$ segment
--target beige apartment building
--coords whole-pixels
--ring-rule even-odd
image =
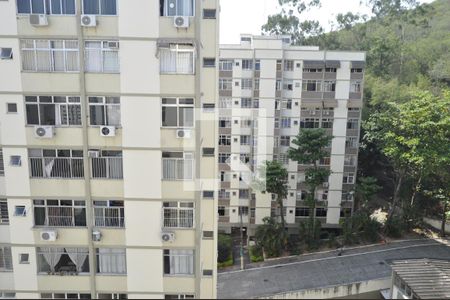
[[[324,51],[312,46],[292,46],[289,37],[277,37],[242,35],[240,45],[220,45],[219,80],[219,126],[218,155],[220,184],[219,199],[219,231],[230,232],[243,226],[251,236],[264,217],[280,215],[275,199],[268,193],[263,193],[252,184],[252,175],[267,160],[277,160],[283,163],[289,174],[288,196],[284,203],[284,215],[289,229],[298,228],[298,223],[313,214],[321,221],[324,227],[333,228],[338,227],[340,218],[352,213],[354,188],[356,177],[359,135],[360,131],[365,53],[359,52]],[[331,170],[329,178],[318,190],[316,195],[317,207],[312,213],[304,201],[307,191],[304,172],[306,167],[288,159],[287,152],[294,138],[302,128],[324,128],[333,138],[329,149],[329,156],[320,161],[320,165]]]
[[[98,298],[105,299],[158,298],[162,299],[215,298],[216,292],[217,172],[217,150],[218,128],[215,113],[218,91],[218,0],[1,0],[0,6],[0,297],[78,299]]]

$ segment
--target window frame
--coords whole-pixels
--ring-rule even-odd
[[[80,127],[84,124],[82,123],[81,98],[78,96],[25,96],[24,99],[25,104],[26,124],[28,126],[43,126],[66,127]],[[45,105],[54,105],[54,124],[43,124],[41,111]],[[77,118],[79,121],[79,124],[75,123],[71,124],[70,121],[70,111],[69,106],[79,106],[79,119]],[[28,108],[33,106],[37,106],[37,110],[38,124],[29,123],[29,113]],[[64,117],[61,113],[62,107],[65,107],[66,113],[66,125],[62,121]],[[65,102],[56,102],[55,99],[58,98],[65,98]],[[50,102],[42,101],[41,98],[47,98],[50,97]],[[33,101],[29,98],[35,98],[35,101]]]
[[[74,228],[87,227],[87,218],[86,201],[84,200],[50,199],[33,199],[33,222],[35,227],[40,227],[63,228]],[[56,210],[56,208],[60,208],[61,210],[64,208],[70,208],[71,213],[70,217],[71,221],[71,225],[66,224],[62,225],[56,225],[50,224],[49,219],[50,215],[49,211]],[[43,208],[45,213],[45,219],[44,224],[36,224],[36,208]],[[76,209],[84,210],[84,224],[76,224],[77,220],[76,215]],[[58,213],[51,217],[63,217],[59,211]],[[53,204],[49,201],[57,201],[57,205]],[[72,205],[66,205],[63,203],[68,203],[69,200]],[[37,204],[40,200],[45,204]]]
[[[195,249],[163,249],[163,276],[174,277],[191,277],[195,276],[196,271],[195,264]],[[172,273],[171,270],[170,265],[178,263],[181,261],[177,258],[185,257],[189,260],[192,267],[192,272],[186,273]],[[169,266],[166,265],[167,257],[169,261]],[[169,273],[166,273],[167,266],[169,269]]]
[[[191,44],[177,44],[173,43],[165,47],[158,47],[160,70],[160,75],[195,75],[196,71],[196,48]],[[164,51],[175,52],[175,71],[163,71],[163,64],[162,66],[163,61],[161,58],[161,53]],[[191,53],[192,55],[190,62],[191,65],[188,67],[192,67],[192,71],[185,72],[181,72],[181,68],[178,63],[178,53]]]
[[[195,203],[187,201],[164,201],[162,204],[162,223],[160,227],[170,229],[196,229],[195,218],[196,218]],[[172,216],[166,220],[166,211],[175,211],[176,216],[175,217],[176,225],[172,227],[174,217]],[[179,212],[183,212],[187,213],[187,218],[185,214],[185,219],[181,219],[184,217]],[[181,224],[188,224],[188,226],[181,226]],[[168,206],[164,206],[167,204]],[[176,206],[169,206],[174,205]]]
[[[9,225],[10,223],[9,212],[8,205],[8,201],[6,198],[2,198],[1,200],[0,198],[0,226],[3,225]]]
[[[163,151],[161,159],[161,179],[164,181],[191,181],[195,179],[195,160],[193,152],[171,151]],[[181,179],[178,175],[180,174],[179,168],[180,168],[178,162],[181,162],[185,163],[190,162],[191,172],[188,177],[184,178],[187,173],[185,171],[185,166],[183,163],[183,175]],[[173,161],[174,167],[174,174],[170,174],[170,169],[169,174],[165,174],[165,170],[164,165],[165,161]],[[174,175],[172,176],[164,176],[166,175]],[[166,157],[163,156],[166,155]]]
[[[113,74],[120,74],[120,58],[119,47],[115,48],[112,48],[106,45],[111,42],[117,42],[119,45],[119,40],[93,40],[89,39],[84,41],[84,54],[85,58],[84,63],[84,68],[86,73],[90,73]],[[98,70],[93,67],[88,67],[88,59],[87,59],[89,51],[95,51],[100,53],[100,62],[97,62],[98,65],[101,65],[101,70]],[[112,53],[116,53],[115,57],[116,61],[115,67],[113,70],[109,70],[105,71],[105,54],[109,52]],[[100,47],[93,47],[86,45],[89,43],[100,43]]]
[[[174,15],[169,15],[169,0],[164,0],[162,4],[163,5],[162,10],[162,15],[159,16],[164,17],[174,17],[178,16],[191,17],[195,17],[196,9],[196,5],[195,0],[174,0],[175,2],[175,6],[173,9],[175,10],[176,14]],[[177,5],[178,7],[178,1],[190,1],[192,4],[192,15],[188,14],[178,14]]]
[[[19,0],[16,0],[16,11],[17,15],[22,15],[39,14],[43,14],[53,16],[51,15],[58,16],[75,16],[76,14],[77,2],[79,0],[73,0],[74,13],[63,13],[63,6],[64,8],[63,2],[66,0],[57,0],[60,4],[60,9],[61,13],[53,13],[53,7],[51,3],[51,2],[56,0],[47,1],[43,0],[42,0],[44,9],[44,13],[34,12],[33,13],[32,0],[24,0],[29,2],[30,12],[27,13],[23,12],[19,12],[19,6],[18,4]],[[51,7],[47,8],[47,7],[47,3],[49,3]]]
[[[92,15],[99,16],[118,16],[118,15],[119,6],[116,0],[109,0],[111,1],[115,1],[115,7],[116,11],[115,14],[103,14],[102,4],[102,0],[90,0],[93,1],[97,1],[99,13],[98,14],[92,13],[86,13],[85,11],[84,4],[84,0],[78,0],[81,1],[81,10],[82,14]]]
[[[165,98],[161,98],[161,103],[160,101],[161,109],[161,128],[172,128],[183,129],[185,128],[190,129],[194,129],[195,127],[196,120],[195,115],[195,100],[194,98],[170,97],[163,97]],[[164,125],[163,116],[163,109],[164,107],[173,108],[175,107],[177,112],[176,121],[177,124],[174,126],[170,125],[168,126]],[[180,114],[181,108],[191,108],[192,110],[192,126],[186,126],[186,124],[182,124],[184,125],[183,127],[180,123]],[[175,103],[162,103],[166,100],[175,100]],[[184,103],[180,103],[183,101],[191,101],[193,102],[188,104]],[[186,122],[184,119],[182,120]]]
[[[117,127],[121,127],[121,120],[122,122],[121,113],[121,98],[114,96],[88,96],[89,116],[89,126],[91,127],[112,126]],[[92,124],[93,119],[91,109],[91,108],[96,106],[103,106],[103,115],[102,117],[104,121],[103,124]],[[110,123],[108,109],[109,106],[116,107],[116,113],[118,113],[119,119],[119,124],[114,124]],[[94,99],[101,100],[101,102],[90,101]]]

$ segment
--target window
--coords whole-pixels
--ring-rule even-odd
[[[19,256],[19,264],[29,264],[29,254],[27,253],[20,253]]]
[[[231,154],[227,153],[219,153],[218,160],[219,163],[227,163],[229,161],[230,157]]]
[[[350,208],[341,208],[340,215],[341,218],[347,217],[351,216],[352,212],[352,209]]]
[[[202,150],[203,157],[214,157],[215,149],[214,147],[211,148],[207,147],[203,147]]]
[[[204,103],[202,104],[203,112],[206,113],[214,113],[215,111],[215,104],[213,103]]]
[[[126,249],[114,248],[96,248],[96,255],[97,257],[96,262],[97,266],[96,267],[96,272],[99,274],[127,274],[126,259]]]
[[[302,118],[300,122],[300,128],[319,128],[320,126],[320,119],[318,118]]]
[[[232,99],[228,98],[220,98],[219,101],[219,108],[222,108],[227,109],[232,107]]]
[[[215,66],[215,58],[203,58],[203,67],[209,67],[214,68]]]
[[[7,103],[7,113],[17,113],[17,104],[15,103]]]
[[[356,107],[352,107],[348,108],[348,111],[351,112],[359,112],[360,110],[360,108]]]
[[[357,137],[346,137],[346,145],[345,143],[346,148],[358,148],[358,142]]]
[[[85,41],[85,72],[108,73],[117,73],[120,71],[119,60],[119,50],[117,41]]]
[[[25,96],[25,101],[27,124],[30,125],[49,125],[60,126],[81,125],[81,108],[80,97],[64,96]]]
[[[221,182],[229,182],[231,179],[231,173],[223,171],[221,171],[220,178]]]
[[[91,299],[91,294],[75,293],[41,293],[41,299]],[[120,299],[118,298],[98,298],[101,299]],[[99,294],[97,295],[101,295],[103,294]]]
[[[238,215],[241,216],[241,215],[244,216],[248,216],[249,212],[249,208],[244,206],[240,206],[238,209]]]
[[[93,201],[94,219],[94,226],[99,227],[124,227],[124,201],[112,200],[107,200],[103,201]]]
[[[92,178],[119,179],[123,179],[123,168],[122,151],[118,151],[104,150],[100,151],[96,150],[89,150],[91,151],[95,151],[98,153],[97,157],[91,157],[91,162]]]
[[[330,157],[324,157],[319,160],[319,165],[323,165],[326,166],[330,165]]]
[[[160,1],[161,9],[161,16],[194,16],[195,13],[194,0],[162,0]]]
[[[298,217],[308,217],[309,215],[309,208],[303,207],[296,207],[295,212],[295,216]]]
[[[98,15],[116,15],[117,13],[117,7],[116,0],[83,0],[83,13],[85,14]]]
[[[230,197],[230,191],[222,189],[220,189],[218,195],[219,199],[229,199]]]
[[[281,128],[291,128],[291,118],[281,118]]]
[[[323,91],[326,92],[334,92],[336,88],[336,81],[324,81],[323,87]]]
[[[90,125],[95,126],[120,126],[121,122],[120,97],[89,97]]]
[[[194,299],[194,295],[182,294],[166,294],[165,297],[165,299]]]
[[[260,71],[260,68],[261,64],[260,60],[255,60],[255,69],[256,71]]]
[[[285,80],[283,83],[283,89],[286,90],[292,91],[293,89],[293,81],[291,80]]]
[[[226,210],[225,206],[219,206],[218,208],[218,212],[219,216],[225,216],[225,210]]]
[[[355,155],[345,155],[344,164],[344,166],[356,166],[356,164],[357,160]]]
[[[4,246],[0,246],[0,272],[8,272],[13,271],[12,256],[11,251],[11,247]]]
[[[34,216],[34,225],[37,226],[62,227],[82,227],[86,226],[86,208],[85,201],[73,200],[33,200]]]
[[[281,91],[282,83],[282,81],[277,79],[276,82],[276,91]]]
[[[252,99],[250,98],[241,98],[241,108],[252,108]]]
[[[45,247],[37,247],[37,265],[39,273],[45,273],[54,275],[58,274],[75,275],[79,273],[89,273],[88,248],[81,248]]]
[[[219,70],[222,71],[232,71],[233,67],[233,60],[220,60],[219,63]]]
[[[16,293],[10,292],[4,292],[0,291],[0,299],[14,299],[16,297]]]
[[[219,81],[219,90],[232,90],[232,80],[230,79],[226,79],[220,78]]]
[[[359,127],[359,120],[357,119],[348,119],[347,124],[347,129],[358,129]]]
[[[328,73],[336,73],[337,72],[337,68],[325,68],[325,72]]]
[[[327,212],[326,208],[316,208],[316,217],[325,217],[327,216]]]
[[[32,178],[84,178],[83,155],[83,150],[57,149],[29,149],[28,151],[30,168]]]
[[[249,197],[249,190],[247,189],[239,189],[239,198],[242,199],[248,199]],[[247,209],[247,215],[248,213],[248,207]]]
[[[344,173],[343,178],[343,183],[346,184],[353,184],[354,182],[354,173]]]
[[[260,79],[254,79],[254,90],[256,91],[260,90]]]
[[[21,156],[16,155],[12,155],[11,157],[10,155],[10,166],[21,166]]]
[[[9,223],[9,217],[7,201],[6,199],[0,199],[0,225],[8,225]]]
[[[220,135],[219,138],[219,145],[226,146],[230,146],[231,144],[231,136],[229,135]]]
[[[361,68],[351,68],[351,73],[363,73],[363,69]]]
[[[282,69],[282,60],[277,60],[276,63],[276,71],[281,71]]]
[[[322,121],[322,128],[333,128],[333,119],[329,118],[323,118]]]
[[[250,136],[248,135],[241,135],[240,138],[240,145],[250,145]]]
[[[75,0],[17,0],[17,10],[18,14],[37,14],[60,15],[75,15]]]
[[[13,55],[12,48],[0,48],[0,59],[5,60],[9,60],[13,58]]]
[[[284,71],[293,71],[294,69],[294,61],[292,60],[285,60],[284,63]]]
[[[164,270],[164,275],[194,275],[194,250],[169,249],[171,250],[163,250]]]
[[[165,127],[191,128],[194,127],[194,99],[190,98],[162,98],[162,126]]]
[[[253,80],[251,79],[241,79],[241,89],[246,90],[252,90],[253,86]]]
[[[202,197],[205,198],[214,198],[214,191],[212,191],[206,190],[202,192]]]
[[[251,128],[252,126],[252,120],[253,119],[249,118],[242,117],[241,122],[241,126],[239,127],[244,128]],[[256,125],[256,121],[255,119],[255,123]]]
[[[353,191],[342,191],[342,201],[353,201],[353,193],[354,195]]]
[[[195,70],[195,50],[192,44],[171,44],[164,47],[160,46],[159,50],[160,66],[160,70],[161,74],[194,74]]]
[[[26,39],[20,41],[22,56],[22,68],[24,71],[45,72],[79,72],[79,57],[78,40],[32,40]]]
[[[319,80],[303,80],[302,86],[302,90],[305,91],[313,91],[320,92],[322,89],[322,82]]]
[[[163,228],[194,228],[194,202],[177,202],[163,202]]]
[[[303,72],[308,73],[320,73],[324,70],[320,68],[303,68]]]
[[[193,180],[194,172],[194,160],[193,153],[189,152],[162,152],[162,164],[163,180]]]
[[[350,92],[355,93],[359,93],[361,92],[361,88],[362,82],[358,80],[356,81],[351,81],[350,84]]]
[[[328,199],[328,195],[329,191],[327,190],[323,190],[322,195],[321,193],[322,199],[323,201],[327,201]]]
[[[247,153],[241,153],[240,156],[240,161],[245,164],[248,164],[250,161],[250,155]]]
[[[290,109],[288,110],[292,109],[292,99],[282,99],[281,102],[281,108],[284,109]]]
[[[242,69],[245,70],[253,70],[253,60],[245,59],[243,59],[242,62]]]
[[[231,119],[228,117],[219,117],[219,127],[222,128],[231,128]]]
[[[280,139],[280,146],[290,146],[290,136],[281,136]]]
[[[278,157],[278,161],[283,164],[287,164],[289,163],[289,159],[288,155],[284,153],[280,153]]]
[[[216,10],[214,9],[203,9],[203,18],[206,19],[216,19]]]

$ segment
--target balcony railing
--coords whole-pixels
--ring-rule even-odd
[[[124,227],[124,207],[94,207],[95,226],[100,227]]]
[[[123,179],[123,166],[122,157],[100,157],[98,158],[91,158],[91,162],[92,166],[91,165],[92,178],[118,179]]]
[[[29,158],[30,165],[31,177],[34,178],[84,178],[83,158],[59,157],[40,157],[38,158]]]

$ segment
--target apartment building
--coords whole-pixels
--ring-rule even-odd
[[[214,111],[218,97],[218,68],[218,0],[1,0],[0,5],[0,284],[0,297],[78,299],[98,298],[102,299],[157,298],[163,299],[214,298],[216,285],[217,179],[217,145],[218,128]]]
[[[240,45],[220,45],[219,80],[219,125],[218,154],[220,185],[218,210],[220,231],[230,232],[243,226],[251,236],[264,217],[280,215],[274,195],[263,192],[252,184],[252,176],[266,160],[279,160],[289,172],[288,196],[284,201],[284,216],[289,228],[298,228],[298,223],[313,214],[323,223],[323,227],[337,227],[341,218],[352,213],[356,175],[361,116],[365,52],[322,51],[318,47],[302,46],[290,46],[290,37],[277,37],[242,35]],[[305,165],[300,165],[288,158],[287,151],[298,132],[305,128],[324,128],[333,138],[328,150],[329,156],[318,163],[331,171],[328,181],[318,188],[315,198],[317,202],[316,210],[311,212],[304,200],[308,191],[305,181]]]

